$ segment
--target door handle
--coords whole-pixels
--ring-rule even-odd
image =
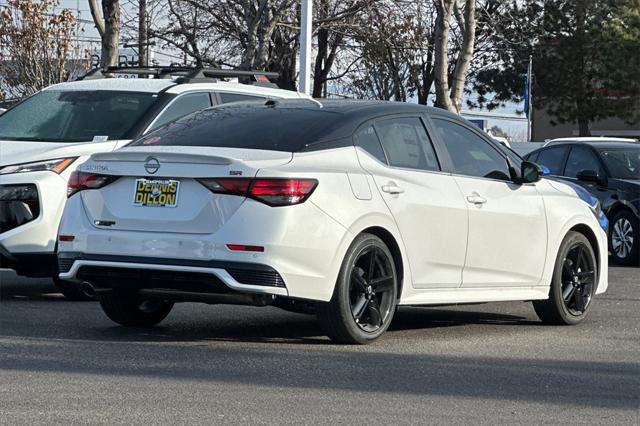
[[[404,189],[396,185],[395,182],[389,182],[381,187],[382,191],[391,194],[397,194],[404,193]]]
[[[468,202],[477,205],[482,205],[486,203],[487,203],[487,199],[474,192],[474,193],[469,196],[466,197]]]

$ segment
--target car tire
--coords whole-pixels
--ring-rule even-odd
[[[609,238],[609,245],[612,254],[611,258],[613,263],[617,265],[626,266],[637,265],[640,260],[639,256],[640,238],[640,226],[637,217],[630,211],[626,210],[622,210],[615,215],[610,223]]]
[[[99,299],[100,305],[107,316],[113,321],[121,325],[128,327],[151,327],[161,322],[171,311],[174,303],[160,300],[141,300],[135,293],[113,290],[112,292],[101,295]]]
[[[561,244],[555,264],[548,300],[533,301],[533,306],[539,318],[545,323],[555,325],[576,325],[585,319],[591,306],[597,285],[598,270],[596,256],[590,242],[583,234],[575,232],[569,232]]]
[[[74,282],[63,280],[57,277],[53,278],[54,283],[57,288],[65,297],[67,299],[71,301],[97,301],[96,297],[85,293],[82,289],[80,284]]]
[[[374,235],[364,233],[356,237],[347,252],[342,264],[332,297],[329,302],[316,304],[316,316],[328,336],[337,343],[360,344],[368,344],[380,337],[389,327],[396,309],[397,302],[398,280],[392,254],[383,241]]]

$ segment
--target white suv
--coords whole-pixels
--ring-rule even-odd
[[[307,97],[300,93],[279,89],[268,80],[273,74],[261,72],[205,69],[169,68],[114,68],[109,70],[112,76],[136,74],[151,78],[107,78],[99,72],[92,73],[80,81],[53,85],[25,100],[0,116],[0,266],[14,269],[18,274],[28,276],[53,276],[57,268],[55,255],[57,231],[67,195],[67,181],[70,174],[92,154],[112,151],[184,115],[219,104],[241,101]],[[86,298],[75,285],[55,279],[58,287],[70,299]],[[231,78],[242,80],[247,84],[226,80]]]

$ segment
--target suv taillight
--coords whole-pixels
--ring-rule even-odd
[[[83,190],[90,189],[99,189],[117,180],[117,176],[102,175],[75,171],[71,173],[68,181],[67,190],[67,197],[70,197],[74,194]]]
[[[197,180],[214,193],[245,196],[256,200],[273,207],[299,204],[305,201],[317,187],[318,181],[314,179],[282,178],[206,178]]]

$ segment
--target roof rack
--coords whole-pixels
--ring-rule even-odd
[[[134,75],[157,79],[174,78],[177,83],[190,83],[220,81],[231,78],[237,78],[240,83],[260,86],[277,88],[278,86],[269,79],[276,79],[280,75],[276,72],[268,72],[257,70],[242,70],[196,67],[178,67],[150,66],[146,67],[136,66],[125,67],[117,66],[111,66],[103,69],[98,68],[91,70],[77,80],[92,80],[97,79],[110,78],[118,74]]]

